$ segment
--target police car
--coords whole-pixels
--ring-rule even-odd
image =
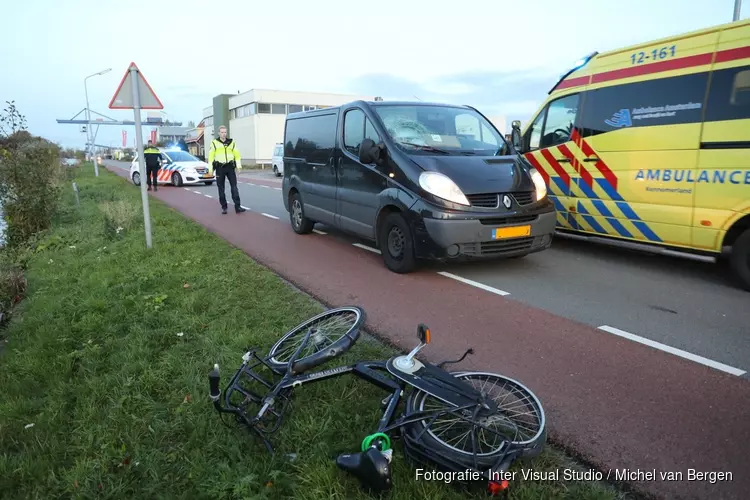
[[[212,185],[215,180],[213,173],[209,173],[209,167],[207,163],[200,160],[194,156],[180,149],[162,148],[158,148],[161,153],[162,165],[158,173],[157,181],[159,185],[164,184],[171,184],[175,186],[181,186],[187,184],[196,184],[203,183],[207,185]],[[136,186],[140,186],[140,175],[138,158],[136,153],[135,157],[131,163],[130,172],[130,178]]]

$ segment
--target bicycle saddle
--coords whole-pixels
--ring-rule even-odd
[[[344,471],[353,474],[364,486],[368,487],[377,492],[385,491],[391,488],[392,484],[390,464],[387,458],[375,447],[370,447],[367,451],[350,454],[343,454],[338,456],[336,462],[337,466]]]

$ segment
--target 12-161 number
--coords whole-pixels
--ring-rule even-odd
[[[668,57],[674,57],[676,52],[676,45],[673,45],[669,47],[663,47],[660,49],[655,49],[650,52],[650,54],[642,51],[631,55],[631,64],[641,64],[647,60],[657,60],[664,59]]]

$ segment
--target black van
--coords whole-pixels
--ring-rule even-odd
[[[300,234],[311,232],[316,221],[375,242],[390,270],[400,273],[413,271],[418,259],[441,259],[516,257],[547,249],[551,244],[557,216],[541,174],[525,161],[484,116],[473,107],[419,102],[355,101],[345,105],[289,114],[285,123],[284,148],[283,200],[294,231]]]

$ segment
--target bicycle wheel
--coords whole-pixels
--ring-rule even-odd
[[[430,422],[430,416],[411,425],[407,430],[413,437],[424,431],[421,438],[425,446],[462,462],[472,459],[475,453],[479,465],[490,467],[500,454],[505,452],[508,440],[513,448],[522,448],[521,456],[526,458],[538,455],[542,451],[546,438],[545,413],[538,398],[520,382],[498,374],[483,372],[470,372],[462,371],[451,374],[470,384],[497,403],[498,407],[494,414],[479,417],[476,421],[492,431],[479,428],[469,420],[463,420],[453,414],[445,414]],[[407,397],[406,414],[447,410],[455,407],[419,390],[415,390]],[[470,418],[472,413],[471,409],[464,411],[464,417]],[[475,428],[473,445],[471,436]]]
[[[302,343],[309,329],[314,328],[315,332],[310,338],[307,344],[294,364],[294,373],[301,373],[344,353],[355,343],[359,336],[361,327],[366,317],[363,309],[355,306],[345,306],[325,311],[303,322],[282,336],[270,349],[267,361],[275,369],[282,372],[286,370],[288,362]]]

